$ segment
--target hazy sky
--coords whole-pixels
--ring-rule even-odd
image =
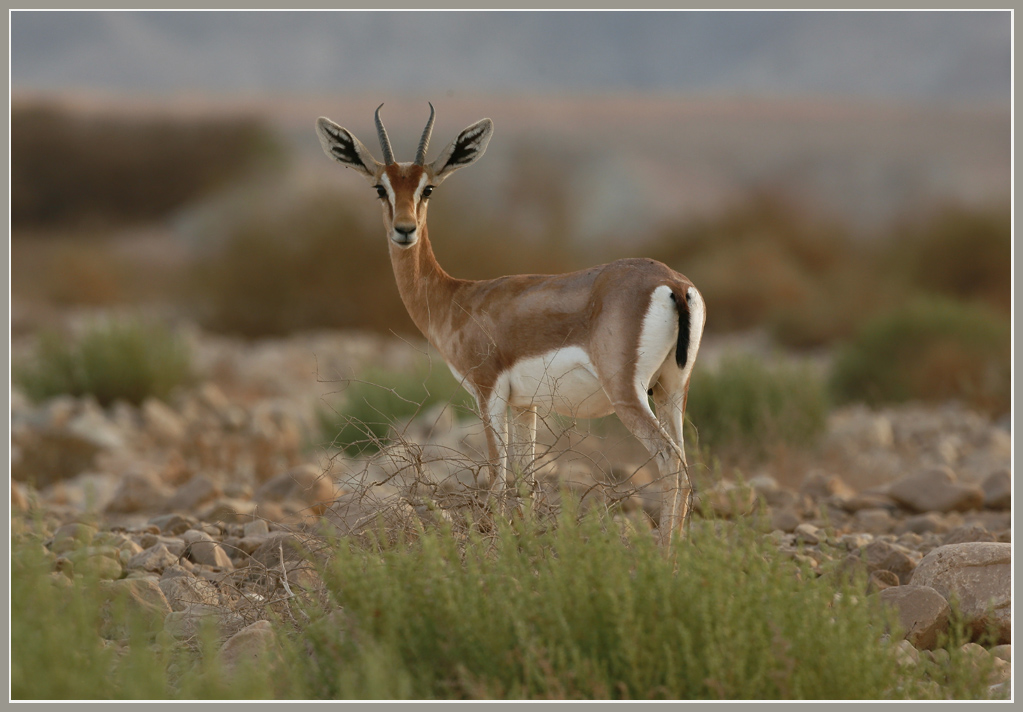
[[[15,90],[103,89],[129,93],[208,92],[226,93],[375,91],[488,92],[591,92],[627,90],[721,94],[882,96],[914,99],[1007,100],[1010,91],[1011,23],[1009,12],[171,12],[18,12],[11,13],[12,82]]]

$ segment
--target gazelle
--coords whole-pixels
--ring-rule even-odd
[[[482,156],[493,133],[493,121],[485,118],[469,126],[430,164],[425,161],[435,115],[432,109],[413,163],[396,163],[378,106],[375,121],[384,161],[380,164],[352,133],[322,116],[316,123],[317,136],[327,156],[361,173],[373,186],[381,203],[390,256],[399,293],[413,321],[475,398],[484,424],[490,462],[492,491],[503,492],[508,474],[509,420],[517,443],[527,443],[523,456],[533,459],[537,411],[591,419],[615,412],[626,427],[645,445],[668,484],[663,497],[659,526],[661,543],[667,546],[689,517],[692,491],[683,445],[683,421],[690,378],[705,323],[705,304],[699,292],[686,277],[651,259],[623,259],[577,272],[555,275],[519,275],[479,281],[451,278],[436,261],[427,232],[427,206],[434,190],[451,174]],[[650,407],[647,396],[652,396],[657,415]]]

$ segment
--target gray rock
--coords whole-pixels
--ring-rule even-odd
[[[129,536],[118,532],[105,531],[100,533],[93,539],[94,545],[111,546],[117,550],[119,558],[123,564],[127,565],[127,562],[135,555],[142,552],[143,548]]]
[[[229,570],[234,568],[231,559],[221,546],[209,535],[204,532],[192,529],[185,532],[180,536],[186,545],[185,555],[193,561],[199,564]]]
[[[919,534],[912,532],[904,532],[897,538],[895,543],[910,550],[919,551],[923,543],[923,537]]]
[[[268,568],[279,566],[282,562],[282,554],[284,562],[301,561],[307,558],[306,548],[307,542],[295,534],[286,532],[274,532],[268,536],[264,542],[253,553],[251,559]]]
[[[896,574],[890,571],[881,569],[871,572],[867,584],[867,594],[872,593],[893,587],[897,587],[901,585],[899,578]]]
[[[894,608],[897,612],[900,626],[904,632],[904,636],[915,648],[929,650],[936,647],[940,636],[947,632],[951,609],[945,598],[936,590],[927,586],[911,585],[884,588],[878,595],[883,604]]]
[[[770,525],[773,530],[779,530],[788,533],[792,533],[801,524],[801,520],[794,510],[790,508],[774,509],[771,513]]]
[[[857,511],[853,516],[853,527],[860,531],[872,534],[884,534],[890,532],[894,527],[896,522],[893,516],[887,509],[881,508],[868,508]]]
[[[279,502],[295,499],[312,506],[315,513],[320,514],[333,502],[337,494],[337,489],[329,475],[323,473],[319,467],[310,464],[300,466],[271,479],[258,488],[254,496],[258,502]]]
[[[108,546],[90,546],[69,551],[57,560],[56,565],[58,569],[66,572],[69,566],[75,574],[83,574],[101,580],[112,580],[119,579],[124,573],[118,550]]]
[[[979,508],[983,505],[984,497],[982,490],[976,486],[957,482],[951,470],[946,467],[932,467],[902,478],[893,483],[889,489],[889,496],[901,505],[912,511],[919,512],[935,511],[939,512],[966,511]]]
[[[67,425],[67,432],[91,443],[99,450],[123,448],[124,444],[124,439],[118,427],[106,417],[103,411],[96,404],[84,406],[80,413],[72,418]]]
[[[853,533],[843,534],[839,539],[839,544],[844,547],[847,551],[853,551],[867,546],[874,539],[871,534],[859,532],[851,532]]]
[[[811,546],[815,546],[819,544],[822,538],[825,538],[824,533],[817,527],[809,523],[801,523],[793,530],[797,538],[797,542]]]
[[[889,511],[897,510],[898,506],[887,494],[879,492],[862,492],[845,497],[836,497],[835,500],[838,505],[846,511],[853,513],[866,509],[885,509]]]
[[[776,479],[770,475],[766,474],[760,474],[750,478],[748,482],[749,486],[753,488],[757,495],[766,499],[779,491],[780,487]]]
[[[984,499],[983,504],[984,508],[999,510],[1009,510],[1011,506],[1011,470],[1004,469],[991,473],[981,484]]]
[[[103,637],[117,639],[128,637],[130,626],[126,620],[114,615],[114,611],[122,610],[137,620],[141,620],[154,632],[162,627],[165,616],[172,611],[155,578],[133,578],[101,583],[99,588],[110,600],[104,607],[103,624],[101,630]]]
[[[976,639],[982,639],[989,628],[994,633],[995,643],[1009,643],[1011,635],[1011,544],[987,542],[953,544],[939,547],[926,555],[913,573],[911,583],[933,588],[948,600],[957,599],[960,612]]]
[[[269,527],[267,523],[264,519],[257,519],[244,524],[243,532],[245,537],[254,537],[269,535]]]
[[[182,442],[187,434],[187,422],[171,408],[161,401],[154,398],[149,398],[142,404],[142,417],[148,434],[158,443],[174,445]]]
[[[210,626],[214,628],[218,635],[230,635],[244,627],[245,622],[241,615],[232,611],[216,606],[199,603],[195,603],[187,606],[181,610],[169,612],[163,620],[163,627],[170,635],[179,640],[184,640],[192,638],[198,635],[203,626]]]
[[[187,574],[161,578],[159,585],[174,611],[182,611],[194,604],[200,604],[210,606],[218,606],[221,602],[221,596],[216,586],[206,579],[192,576]]]
[[[261,668],[267,663],[281,660],[278,645],[277,636],[268,620],[260,620],[247,626],[236,633],[226,641],[220,649],[221,661],[228,673],[233,671],[240,666],[257,665]]]
[[[11,434],[12,446],[16,449],[17,457],[11,457],[11,475],[13,479],[31,484],[38,489],[74,477],[84,471],[92,469],[97,455],[102,449],[94,441],[63,428],[46,427],[13,430]]]
[[[992,542],[996,541],[996,536],[979,524],[964,524],[948,532],[942,541],[942,545],[976,542]]]
[[[814,471],[807,474],[799,490],[818,501],[833,497],[844,499],[851,498],[857,493],[837,475],[819,471]]]
[[[91,543],[98,531],[96,527],[83,523],[76,522],[63,525],[56,531],[48,544],[49,549],[58,555]]]
[[[191,529],[200,525],[196,518],[178,513],[154,516],[149,520],[149,524],[156,526],[163,534],[179,535]]]
[[[267,540],[270,534],[255,536],[248,536],[237,539],[233,539],[229,542],[238,551],[245,555],[252,556]],[[229,543],[225,539],[225,546]]]
[[[170,537],[147,533],[140,536],[140,543],[142,547],[148,549],[159,544],[165,547],[169,552],[178,557],[183,556],[186,546],[185,542],[181,539],[177,537]]]
[[[161,572],[166,568],[177,564],[179,556],[169,551],[165,545],[159,543],[151,547],[134,556],[128,561],[127,568],[130,570],[138,570],[154,572]]]
[[[131,472],[122,477],[121,483],[104,510],[111,513],[132,513],[157,510],[163,507],[171,493],[156,474],[148,472]]]
[[[887,570],[897,575],[901,583],[908,583],[920,559],[918,554],[900,545],[880,540],[874,540],[859,553],[867,565],[868,571]]]
[[[746,516],[755,511],[758,504],[757,494],[753,488],[745,484],[734,483],[729,481],[722,481],[717,483],[712,487],[698,492],[695,498],[695,508],[698,512],[724,518],[733,518]]]
[[[948,515],[938,512],[927,512],[906,518],[893,528],[893,532],[897,534],[908,532],[923,534],[932,532],[945,533],[955,526],[950,520]]]
[[[46,489],[46,498],[50,501],[56,501],[57,497],[62,502],[78,511],[92,513],[102,512],[114,496],[120,484],[120,477],[109,472],[97,472],[86,470],[71,478],[62,481]]]
[[[1011,663],[991,655],[984,647],[974,642],[964,644],[961,648],[965,665],[976,674],[985,674],[987,684],[992,686],[1008,682],[1011,678]]]
[[[162,574],[161,580],[182,576],[187,577],[191,577],[194,575],[183,565],[189,562],[183,560],[179,563],[165,568]]]
[[[1011,644],[1003,644],[992,647],[989,651],[991,655],[1007,662],[1011,662]]]
[[[234,498],[221,497],[211,503],[206,507],[198,512],[200,518],[205,521],[229,524],[236,524],[251,521],[260,505],[256,501]]]
[[[190,479],[175,492],[165,505],[167,509],[178,511],[190,511],[222,495],[222,491],[219,485],[206,476],[198,474]]]

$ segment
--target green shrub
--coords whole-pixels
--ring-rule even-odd
[[[1007,320],[985,306],[965,304],[937,298],[919,300],[871,320],[836,356],[831,377],[832,390],[839,402],[862,401],[873,405],[917,399],[932,401],[958,399],[997,416],[1008,411],[1011,404],[1010,326]]]
[[[260,121],[244,116],[192,119],[183,118],[86,115],[43,103],[11,107],[11,221],[14,228],[67,226],[76,227],[115,225],[159,219],[195,199],[203,197],[260,166],[279,162],[283,154],[278,140]]]
[[[354,455],[374,452],[389,441],[389,434],[392,428],[440,403],[451,402],[457,417],[468,417],[474,412],[475,402],[469,393],[463,389],[443,363],[433,359],[422,361],[405,373],[372,368],[358,380],[351,381],[344,392],[344,400],[340,408],[331,410],[321,408],[317,412],[321,435],[332,446]]]
[[[112,606],[99,581],[84,575],[67,582],[37,537],[15,535],[11,545],[11,697],[15,699],[367,699],[562,698],[697,699],[979,699],[988,694],[985,678],[951,639],[947,664],[900,666],[883,632],[894,623],[877,608],[876,597],[862,596],[862,579],[851,588],[839,577],[815,577],[744,526],[697,520],[674,560],[656,550],[648,533],[620,529],[616,522],[592,515],[578,523],[572,512],[564,512],[554,529],[540,530],[518,519],[486,538],[476,535],[458,541],[449,530],[432,530],[385,548],[358,547],[353,539],[332,542],[333,556],[321,569],[325,589],[322,599],[292,600],[283,621],[266,608],[285,659],[283,670],[263,658],[247,671],[226,674],[215,633],[205,628],[197,639],[176,642],[162,631],[164,614],[138,606]]]
[[[462,549],[447,532],[427,532],[415,544],[368,551],[342,541],[324,575],[333,603],[343,614],[314,622],[305,631],[313,652],[302,672],[311,695],[332,698],[409,697],[413,698],[824,699],[915,697],[928,694],[894,664],[894,645],[882,643],[884,619],[867,598],[826,579],[814,579],[741,527],[720,532],[712,522],[697,522],[674,562],[663,555],[644,532],[624,541],[615,525],[592,516],[578,525],[567,512],[554,530],[540,532],[519,521],[514,528],[502,527],[494,539],[472,537]],[[970,692],[981,695],[983,687],[974,680]]]
[[[52,573],[52,555],[46,556],[40,540],[16,536],[12,544],[10,589],[12,618],[10,635],[11,699],[147,699],[258,698],[273,697],[276,678],[266,670],[241,672],[231,677],[224,675],[218,658],[215,632],[205,629],[191,647],[160,636],[165,615],[105,594],[101,587],[110,583],[79,575],[70,582],[61,574]]]
[[[687,414],[698,433],[699,445],[714,450],[740,453],[754,459],[768,455],[777,445],[809,446],[823,433],[828,409],[825,381],[806,365],[766,365],[762,359],[751,355],[726,356],[715,369],[705,369],[697,365],[690,384]]]
[[[32,399],[38,401],[61,394],[76,396],[92,395],[103,407],[120,399],[138,405],[149,397],[166,399],[173,389],[188,382],[191,377],[191,360],[187,345],[178,335],[165,327],[134,321],[114,322],[94,327],[75,342],[56,332],[45,332],[40,335],[32,360],[13,369],[13,380]]]
[[[687,275],[702,291],[712,317],[707,328],[718,331],[731,331],[771,325],[785,344],[800,347],[816,346],[846,332],[861,312],[848,309],[851,287],[869,271],[866,251],[839,226],[814,220],[786,201],[772,195],[755,195],[711,218],[696,219],[661,231],[648,254]]]
[[[210,329],[251,337],[289,334],[296,331],[327,328],[392,330],[414,334],[415,329],[398,294],[388,256],[386,236],[378,222],[365,220],[335,195],[323,190],[287,202],[282,206],[272,199],[247,201],[240,213],[226,217],[222,243],[195,264],[191,276],[194,310],[199,321]]]
[[[886,262],[906,280],[919,290],[961,301],[982,301],[1007,315],[1010,311],[1012,280],[1011,250],[1012,236],[1010,209],[972,210],[956,206],[946,206],[920,220],[895,227],[890,240],[892,245],[884,256]]]

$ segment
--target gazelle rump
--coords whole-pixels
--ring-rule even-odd
[[[396,163],[378,108],[374,117],[385,161],[380,164],[353,134],[324,117],[317,120],[316,132],[326,155],[361,173],[376,190],[381,203],[390,256],[399,293],[413,321],[475,398],[484,423],[490,460],[492,489],[500,494],[506,485],[510,444],[525,444],[518,456],[530,462],[534,454],[537,414],[557,413],[586,419],[614,413],[648,450],[668,483],[662,502],[659,532],[665,546],[688,519],[692,493],[683,446],[682,427],[690,378],[705,323],[705,305],[699,292],[686,277],[651,259],[624,259],[568,274],[507,276],[488,280],[461,280],[448,275],[435,259],[426,228],[427,206],[434,189],[455,171],[476,161],[484,152],[493,132],[493,122],[486,118],[468,127],[430,164],[425,160],[434,119],[433,105],[413,163]]]

